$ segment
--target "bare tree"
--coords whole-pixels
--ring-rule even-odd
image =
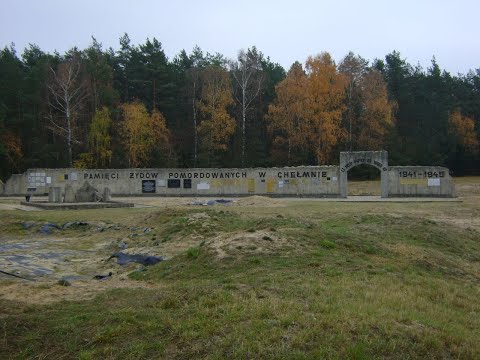
[[[241,50],[238,55],[237,61],[230,61],[230,70],[235,81],[233,94],[235,99],[241,108],[242,149],[241,158],[242,166],[245,166],[246,138],[246,128],[247,114],[253,102],[260,93],[263,83],[262,63],[261,65],[262,54],[257,52],[255,46],[252,50],[248,49],[248,51]]]
[[[48,128],[58,135],[66,139],[67,143],[68,156],[69,166],[73,166],[72,148],[74,143],[80,143],[76,137],[77,123],[77,119],[84,100],[87,95],[86,84],[81,75],[81,63],[79,57],[75,57],[59,64],[56,70],[50,67],[52,75],[50,80],[47,86],[49,90],[49,100],[48,102],[50,107],[49,124]]]
[[[348,78],[347,99],[347,108],[346,115],[348,123],[348,141],[349,151],[352,151],[353,139],[353,132],[355,132],[353,125],[357,122],[359,115],[355,113],[355,107],[358,106],[360,89],[359,88],[359,83],[366,74],[368,67],[368,61],[358,55],[356,55],[352,52],[349,52],[341,61],[338,67],[339,72],[346,75]]]

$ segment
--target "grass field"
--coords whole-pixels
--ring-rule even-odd
[[[21,273],[37,281],[26,281],[5,276],[0,278],[0,358],[71,359],[185,359],[196,358],[219,359],[419,359],[479,359],[480,353],[480,178],[469,177],[455,180],[461,202],[383,203],[348,203],[285,199],[247,198],[226,206],[187,206],[156,198],[143,201],[152,207],[125,209],[70,211],[0,211],[0,240],[4,253],[15,245],[27,259],[29,246],[37,251],[35,261],[54,272],[38,277]],[[129,243],[126,251],[166,256],[167,260],[150,267],[135,265],[122,267],[107,258],[123,243]],[[37,229],[46,222],[62,224],[71,221],[83,221],[89,224],[41,235]],[[350,183],[350,193],[364,194],[378,185],[372,182]],[[69,273],[80,276],[69,286],[60,286],[56,281]],[[91,279],[95,273],[114,272],[110,279],[99,281]],[[69,250],[65,256],[51,260],[43,254],[57,252]],[[10,270],[8,257],[4,256],[0,269]],[[0,203],[11,204],[13,199],[4,199]]]

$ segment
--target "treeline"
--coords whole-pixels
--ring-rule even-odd
[[[244,167],[329,164],[338,163],[339,151],[354,150],[388,150],[391,164],[446,165],[458,175],[479,173],[480,105],[480,69],[456,77],[441,69],[433,59],[428,69],[410,65],[396,51],[370,63],[358,55],[349,52],[337,65],[326,51],[308,58],[305,63],[295,62],[287,71],[254,47],[239,52],[237,59],[230,60],[219,54],[204,53],[198,46],[189,53],[183,51],[172,59],[167,58],[157,39],[134,46],[126,33],[120,40],[119,50],[105,49],[94,39],[86,50],[72,49],[63,55],[46,53],[32,44],[19,55],[13,46],[4,48],[0,54],[0,174],[2,178],[35,167],[64,167],[71,166],[95,168],[120,167]]]

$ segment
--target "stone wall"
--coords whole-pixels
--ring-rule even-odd
[[[388,175],[389,193],[389,197],[456,197],[454,185],[448,169],[444,167],[424,166],[394,166],[389,168]]]
[[[422,166],[402,166],[386,167],[387,161],[384,152],[365,152],[361,155],[350,155],[343,157],[342,166],[313,166],[274,168],[232,169],[209,169],[205,168],[189,169],[93,169],[86,170],[72,169],[30,169],[26,173],[13,175],[4,185],[4,195],[46,195],[51,187],[60,187],[63,194],[67,184],[70,191],[74,193],[87,181],[102,194],[107,187],[112,195],[131,196],[147,195],[156,196],[238,196],[257,195],[307,197],[347,197],[347,171],[357,165],[366,164],[378,167],[381,173],[382,197],[456,197],[454,185],[447,168]]]
[[[305,166],[303,167],[237,169],[209,169],[205,168],[189,169],[92,169],[85,170],[73,169],[31,169],[20,175],[13,175],[6,183],[5,195],[46,194],[50,187],[61,187],[64,192],[65,185],[69,184],[75,191],[87,181],[102,193],[107,186],[111,191],[112,195],[145,195],[178,196],[260,195],[283,196],[337,197],[339,193],[339,187],[338,183],[339,171],[338,166]]]

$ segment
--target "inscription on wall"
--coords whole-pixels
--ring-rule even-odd
[[[246,171],[228,171],[224,172],[216,171],[180,171],[176,172],[168,172],[168,179],[247,179],[248,175]],[[323,170],[321,171],[314,170],[302,171],[279,171],[274,174],[278,179],[285,179],[306,178],[331,180],[327,172]],[[121,176],[118,172],[86,172],[82,175],[84,180],[107,180],[112,181],[123,180]],[[130,179],[158,179],[160,173],[156,172],[129,172],[127,176]],[[250,174],[261,179],[265,179],[267,176],[267,171],[257,171]],[[334,176],[331,176],[333,181]],[[163,186],[159,184],[158,186]]]
[[[347,171],[353,167],[357,165],[364,164],[372,165],[376,167],[382,171],[387,171],[387,167],[385,166],[380,162],[376,160],[374,160],[370,158],[360,158],[349,162],[343,167],[341,168],[341,172],[343,172]]]

